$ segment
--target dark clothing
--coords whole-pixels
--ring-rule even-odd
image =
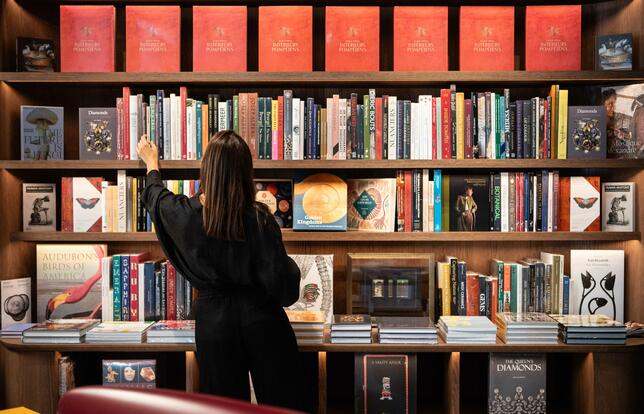
[[[298,409],[308,409],[298,398],[304,394],[297,388],[302,384],[296,339],[282,307],[291,305],[299,296],[300,271],[294,261],[287,256],[281,237],[281,232],[273,217],[264,207],[257,204],[244,213],[244,241],[227,241],[208,237],[203,229],[202,207],[198,197],[175,195],[165,187],[157,170],[148,174],[142,200],[152,219],[157,236],[167,257],[200,293],[195,307],[197,356],[200,372],[200,391],[240,399],[249,399],[248,371],[251,372],[258,402]]]

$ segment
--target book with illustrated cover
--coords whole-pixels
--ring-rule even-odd
[[[88,319],[73,318],[69,319],[49,319],[38,323],[23,332],[23,338],[34,337],[41,337],[45,338],[50,337],[74,337],[78,338],[83,337],[86,333],[100,322],[100,320],[94,319]]]
[[[126,52],[125,63],[127,72],[178,72],[180,68],[180,33],[181,19],[179,6],[126,6]]]
[[[527,6],[525,21],[525,65],[527,71],[581,71],[581,5],[557,5],[555,6]]]
[[[148,331],[148,338],[155,336],[166,336],[170,335],[183,336],[194,336],[195,326],[195,320],[162,320],[155,323]]]
[[[55,72],[57,64],[56,57],[57,57],[55,44],[53,40],[47,39],[32,38],[26,37],[16,37],[16,72]]]
[[[193,10],[193,72],[245,72],[247,68],[247,6],[202,6],[194,5]]]
[[[293,225],[294,230],[314,230],[345,231],[347,227],[347,183],[336,175],[325,173],[319,173],[295,180],[294,186]]]
[[[601,35],[596,37],[595,58],[595,70],[632,70],[633,50],[633,38],[632,33],[617,34]]]
[[[489,231],[490,202],[489,195],[490,188],[489,183],[490,180],[488,175],[472,175],[468,176],[460,175],[451,175],[447,176],[443,176],[443,185],[448,183],[449,193],[449,198],[444,200],[443,205],[450,212],[447,216],[449,223],[449,231]]]
[[[462,6],[460,10],[459,65],[461,71],[512,71],[514,67],[514,7],[501,6],[492,7]]]
[[[267,205],[269,209],[273,214],[280,228],[293,228],[293,181],[285,178],[284,180],[255,180],[256,196],[256,201],[261,202]]]
[[[61,72],[114,72],[115,68],[115,7],[106,5],[90,6],[60,6],[60,46]]]
[[[579,176],[561,177],[560,182],[559,207],[559,220],[558,231],[580,232],[585,231],[600,231],[600,177],[596,176],[583,177]]]
[[[424,7],[394,6],[394,71],[448,71],[448,7]]]
[[[68,232],[102,232],[102,194],[101,189],[102,178],[98,177],[62,177],[61,194],[61,231]]]
[[[507,329],[518,328],[523,328],[525,327],[530,328],[546,327],[554,325],[556,328],[557,322],[545,313],[531,312],[521,313],[501,312],[497,314],[497,322],[509,328]]]
[[[308,322],[318,322],[331,323],[333,316],[333,255],[289,255],[299,267],[301,276],[300,285],[300,294],[298,300],[293,304],[285,309],[289,319],[296,320],[302,320],[303,315],[309,315],[304,318]]]
[[[118,127],[117,112],[117,108],[79,108],[79,160],[117,160],[117,133]]]
[[[20,116],[21,156],[21,160],[64,160],[64,107],[30,106],[20,105],[21,118]]]
[[[379,37],[380,7],[359,7],[329,6],[326,10],[325,25],[326,23],[325,71],[333,72],[379,71],[379,52],[380,41]]]
[[[402,317],[384,316],[382,317],[377,317],[377,323],[380,334],[381,333],[436,333],[436,329],[432,321],[427,317]]]
[[[371,354],[355,354],[355,412],[367,414],[374,413],[403,413],[412,414],[416,413],[416,354],[410,354],[397,355],[393,354],[383,355]]]
[[[512,412],[529,412],[533,414],[546,414],[546,354],[509,354],[491,353],[489,358],[489,381],[488,404],[488,414],[498,414]]]
[[[626,326],[621,322],[614,320],[609,317],[602,314],[590,315],[578,315],[574,314],[570,315],[565,315],[557,314],[555,315],[549,315],[554,319],[569,332],[588,332],[596,330],[603,330],[606,332],[615,332],[619,333],[626,330]]]
[[[352,179],[347,181],[348,187],[348,209],[347,226],[349,230],[392,232],[395,230],[396,185],[396,179],[380,178],[382,179]]]
[[[14,324],[20,324],[31,323],[32,306],[31,293],[31,278],[26,278],[10,279],[0,281],[0,316],[0,329],[4,329]]]
[[[35,231],[39,232],[48,231],[56,231],[56,185],[48,183],[22,183],[23,217],[23,231]]]
[[[602,202],[602,231],[631,232],[635,230],[635,222],[636,216],[635,211],[636,205],[635,182],[609,182],[607,183],[602,183],[602,192],[601,196]]]
[[[258,60],[260,72],[310,72],[312,68],[312,34],[313,8],[309,6],[259,6],[259,23]]]
[[[361,314],[337,314],[333,316],[332,330],[364,330],[371,331],[372,324],[372,320],[369,315]]]
[[[601,88],[601,101],[606,109],[608,145],[607,151],[610,158],[644,158],[644,83]]]
[[[140,388],[148,388],[146,389],[156,388],[156,360],[102,360],[102,385],[109,387]]]
[[[605,159],[607,154],[606,115],[604,106],[570,106],[568,109],[568,122],[567,159]]]

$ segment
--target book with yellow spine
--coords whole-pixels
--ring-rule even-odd
[[[557,159],[567,159],[567,140],[568,106],[568,90],[560,90],[558,100],[558,136]]]

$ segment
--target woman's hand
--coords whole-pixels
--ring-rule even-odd
[[[147,135],[143,135],[139,140],[137,150],[139,158],[146,164],[147,170],[148,173],[155,170],[159,170],[158,154],[158,150],[157,146],[148,139]]]

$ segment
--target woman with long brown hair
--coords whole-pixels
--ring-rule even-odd
[[[143,135],[138,145],[139,158],[147,165],[146,186],[141,198],[154,223],[156,234],[167,257],[199,292],[195,309],[197,358],[200,375],[200,391],[245,400],[250,398],[248,374],[250,370],[256,395],[259,403],[298,409],[308,409],[304,396],[296,339],[283,309],[298,300],[300,273],[296,265],[286,254],[279,228],[273,216],[263,204],[256,202],[251,152],[245,141],[233,131],[221,131],[214,135],[208,145],[201,164],[201,185],[199,194],[191,198],[174,194],[164,186],[159,169],[157,147]]]

